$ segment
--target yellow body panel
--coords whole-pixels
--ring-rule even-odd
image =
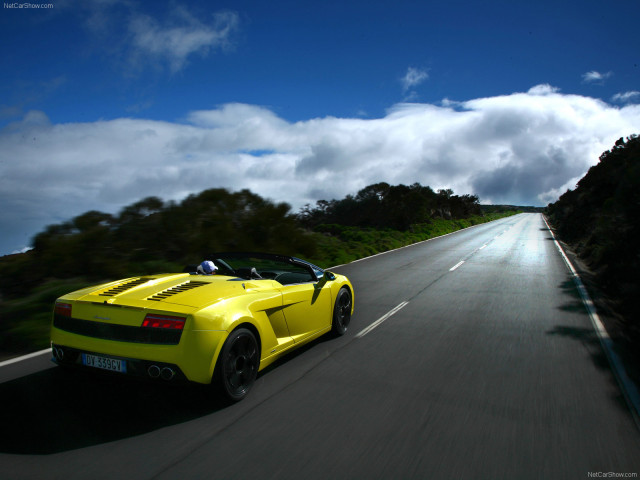
[[[139,328],[147,314],[162,315],[187,318],[178,344],[173,345],[141,343],[92,337],[58,328],[52,323],[51,340],[53,345],[125,359],[167,363],[178,366],[188,381],[207,384],[211,382],[218,356],[229,333],[242,326],[254,330],[260,349],[260,369],[264,368],[286,352],[331,330],[334,302],[339,289],[345,287],[353,293],[353,288],[346,277],[338,275],[331,281],[322,280],[298,285],[282,285],[274,280],[245,280],[222,276],[205,276],[184,274],[137,277],[81,290],[62,297],[57,301],[71,305],[73,319],[84,323]]]
[[[289,287],[283,294],[284,312],[289,332],[295,343],[299,343],[319,332],[326,332],[331,325],[331,318],[326,314],[332,310],[333,300],[330,289],[323,289],[316,283],[306,283]]]

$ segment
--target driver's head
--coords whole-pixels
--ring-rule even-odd
[[[206,260],[201,263],[200,267],[201,267],[203,273],[207,275],[211,275],[215,273],[216,272],[218,268],[213,262],[209,260]]]

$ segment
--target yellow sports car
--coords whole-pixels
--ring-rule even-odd
[[[211,259],[185,269],[186,273],[153,275],[130,278],[80,290],[60,297],[55,303],[51,333],[53,360],[60,365],[110,371],[119,374],[169,381],[185,380],[203,384],[213,383],[223,395],[235,402],[244,398],[251,388],[259,371],[287,352],[328,332],[342,336],[347,330],[353,310],[353,288],[347,277],[323,270],[312,264],[294,257],[266,254],[212,254]]]

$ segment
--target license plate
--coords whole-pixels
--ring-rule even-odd
[[[83,365],[91,367],[96,368],[124,373],[126,373],[126,361],[112,358],[93,355],[87,354],[82,354],[82,361]]]

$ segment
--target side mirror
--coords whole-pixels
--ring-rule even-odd
[[[328,281],[332,281],[336,279],[336,275],[329,271],[325,271],[323,277]]]

